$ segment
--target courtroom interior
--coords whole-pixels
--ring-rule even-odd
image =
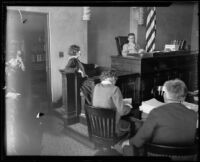
[[[6,156],[30,155],[35,156],[120,156],[163,158],[165,160],[188,160],[198,161],[199,156],[198,147],[199,138],[198,133],[198,65],[199,43],[199,11],[197,2],[173,2],[166,6],[92,6],[88,7],[84,6],[7,6],[5,14],[6,23],[5,28],[5,115],[5,148]]]

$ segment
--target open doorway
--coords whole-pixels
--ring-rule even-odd
[[[7,136],[8,145],[15,146],[15,152],[10,148],[10,153],[17,152],[18,155],[25,155],[40,154],[40,148],[42,135],[39,131],[38,123],[36,117],[37,113],[41,112],[45,113],[49,111],[51,100],[50,75],[48,37],[48,14],[15,10],[7,10],[6,41],[6,62],[9,66],[6,65],[7,70],[6,85],[6,94],[9,92],[19,93],[20,94],[18,99],[8,98],[6,100],[6,114]],[[14,138],[10,137],[12,129],[16,129]],[[15,138],[18,140],[11,141]],[[14,120],[12,117],[13,114]]]
[[[8,10],[7,15],[7,48],[9,52],[16,53],[21,51],[23,55],[22,56],[24,61],[26,82],[20,85],[20,84],[16,85],[17,88],[20,88],[26,91],[26,95],[31,99],[37,101],[34,103],[40,103],[39,107],[43,107],[44,110],[49,103],[51,99],[50,82],[49,62],[48,41],[48,30],[47,32],[48,15],[44,13],[29,12],[25,11],[15,10]]]

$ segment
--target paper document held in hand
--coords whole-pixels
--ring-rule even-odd
[[[125,98],[123,99],[124,105],[130,106],[128,107],[132,108],[132,98]]]

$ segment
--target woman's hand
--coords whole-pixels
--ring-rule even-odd
[[[129,146],[130,144],[129,140],[125,140],[122,144],[122,146],[121,144],[122,148],[125,146]]]
[[[89,76],[85,75],[84,75],[83,71],[79,69],[78,72],[81,73],[82,78],[87,77]]]
[[[99,65],[95,64],[94,65],[95,68],[99,67]]]

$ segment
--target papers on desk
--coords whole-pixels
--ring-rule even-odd
[[[191,103],[187,103],[189,102],[184,101],[182,104],[186,106],[187,108],[195,111],[196,112],[198,112],[198,105]]]
[[[156,108],[164,104],[166,103],[164,103],[159,101],[154,98],[151,99],[146,101],[143,101],[141,106],[139,107],[140,111],[144,111],[143,112],[148,114],[152,110],[155,108]],[[198,112],[198,105],[186,102],[185,100],[182,104],[186,106],[187,108],[192,110],[196,112]]]
[[[166,103],[164,103],[159,101],[154,98],[151,99],[146,101],[143,101],[141,106],[139,107],[140,111],[144,111],[143,112],[148,114],[148,112],[149,114],[152,109],[153,111],[153,109],[158,107],[164,104]]]
[[[130,106],[128,107],[132,108],[132,98],[125,98],[123,99],[124,105]]]

